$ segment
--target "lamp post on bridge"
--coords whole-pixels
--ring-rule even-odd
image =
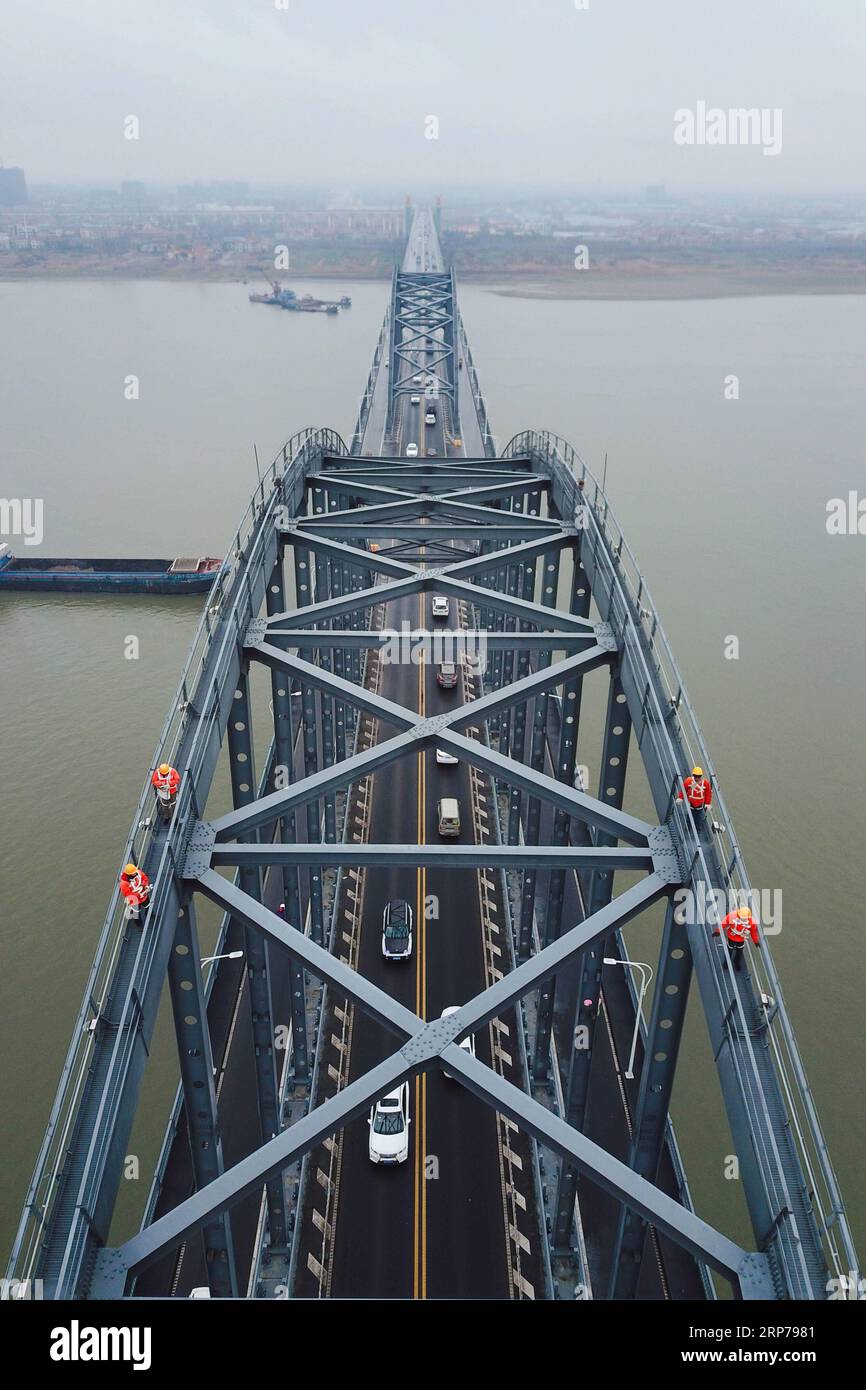
[[[654,973],[653,968],[645,963],[607,957],[603,957],[603,965],[619,965],[625,968],[640,971],[641,981],[636,1010],[635,1022],[628,1064],[625,1075],[628,1080],[634,1079],[633,1067],[642,1012],[642,1006],[650,982]]]

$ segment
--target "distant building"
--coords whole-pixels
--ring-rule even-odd
[[[249,184],[245,182],[228,181],[230,182],[201,183],[177,186],[177,197],[181,202],[199,204],[230,204],[245,203],[249,196]]]
[[[0,205],[9,207],[28,203],[28,195],[24,171],[19,168],[0,168]]]
[[[647,202],[655,204],[666,202],[666,186],[663,184],[651,184],[646,186],[645,191],[645,198]]]
[[[144,183],[139,181],[123,181],[120,190],[122,201],[126,203],[137,203],[143,200],[146,195],[146,187]]]

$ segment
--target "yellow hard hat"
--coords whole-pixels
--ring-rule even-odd
[[[158,772],[163,776],[167,776],[171,770],[170,765],[166,763],[162,763],[159,767]]]
[[[124,876],[131,876],[138,873],[138,868],[134,863],[130,862],[125,865],[123,872]]]
[[[698,777],[703,776],[703,769],[699,766],[695,766],[692,770],[692,775]]]
[[[746,919],[751,917],[751,912],[749,906],[741,906],[738,910],[737,916],[742,919]]]

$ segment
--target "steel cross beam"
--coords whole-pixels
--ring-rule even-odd
[[[588,868],[600,868],[611,871],[651,871],[657,858],[650,847],[545,846],[469,845],[454,844],[314,843],[281,844],[277,842],[248,844],[213,840],[207,852],[211,866],[228,865],[294,866],[313,863],[334,866],[350,864],[365,867],[400,865],[467,868],[504,867],[571,868],[579,872]]]
[[[439,640],[445,641],[449,650],[460,654],[477,652],[482,643],[490,650],[506,649],[525,652],[548,650],[585,651],[588,643],[597,643],[599,635],[597,630],[530,632],[491,632],[486,629],[435,629],[417,628],[406,634],[424,645],[425,654]],[[346,630],[292,629],[271,626],[269,622],[265,630],[268,643],[285,638],[285,648],[304,650],[336,647],[373,650],[389,647],[400,634],[396,628]]]
[[[420,511],[425,515],[442,515],[470,520],[483,524],[501,525],[503,518],[502,509],[461,501],[457,494],[420,494],[406,493],[391,502],[385,501],[379,504],[331,511],[326,515],[303,518],[303,530],[326,531],[329,526],[338,525],[357,534],[370,534],[370,523],[397,522]],[[546,518],[526,518],[521,512],[519,516],[524,535],[528,532],[545,533],[561,529],[558,521]],[[500,494],[508,489],[499,488],[487,490]],[[477,495],[474,490],[465,489],[465,496]]]
[[[248,832],[309,801],[348,783],[403,754],[418,742],[437,742],[468,762],[569,811],[573,815],[633,844],[644,844],[654,827],[518,762],[488,749],[480,741],[462,737],[458,728],[472,723],[475,716],[521,702],[530,693],[561,681],[571,672],[601,663],[609,654],[598,648],[539,671],[473,704],[427,719],[297,657],[293,657],[258,638],[246,648],[250,655],[298,675],[303,682],[338,696],[343,701],[366,709],[403,731],[394,737],[339,764],[333,765],[211,822],[219,838]]]
[[[284,1170],[290,1163],[350,1121],[377,1098],[405,1078],[440,1063],[486,1103],[511,1116],[522,1127],[564,1155],[642,1217],[730,1279],[744,1296],[766,1294],[768,1280],[765,1258],[748,1253],[550,1113],[535,1100],[474,1059],[467,1059],[457,1043],[521,996],[549,972],[559,968],[594,935],[607,934],[615,924],[624,924],[670,890],[665,880],[654,873],[560,940],[463,1006],[455,1015],[426,1024],[392,997],[288,925],[211,868],[198,875],[197,887],[227,912],[280,941],[314,973],[406,1040],[398,1051],[118,1248],[104,1250],[98,1258],[94,1292],[103,1297],[122,1294],[128,1277],[144,1270],[164,1252]]]

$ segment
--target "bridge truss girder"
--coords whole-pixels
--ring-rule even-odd
[[[609,629],[554,607],[483,587],[498,580],[502,563],[532,566],[578,544],[576,528],[526,517],[522,541],[501,535],[499,507],[476,506],[467,528],[482,551],[424,572],[366,548],[373,535],[385,542],[404,528],[394,517],[418,516],[419,531],[451,505],[450,498],[416,496],[399,503],[355,507],[346,528],[366,538],[363,547],[327,535],[334,516],[290,521],[277,517],[279,537],[307,557],[316,553],[342,565],[351,559],[381,581],[339,597],[254,621],[242,637],[244,661],[260,660],[297,685],[372,713],[398,730],[393,737],[212,820],[196,825],[181,874],[186,888],[200,891],[246,925],[280,941],[302,966],[408,1041],[383,1066],[352,1084],[126,1244],[101,1258],[95,1290],[108,1293],[175,1244],[348,1121],[399,1081],[438,1062],[451,1072],[456,1042],[558,972],[590,946],[672,891],[682,875],[666,828],[650,825],[459,731],[496,718],[559,685],[573,683],[598,666],[610,667],[618,654]],[[433,742],[485,772],[595,829],[599,842],[580,851],[501,846],[496,857],[503,864],[528,870],[533,862],[588,867],[611,878],[615,867],[647,867],[647,877],[555,940],[460,1010],[454,1022],[426,1024],[216,872],[216,865],[232,864],[243,873],[279,864],[405,862],[420,855],[456,866],[479,856],[434,846],[369,847],[259,844],[256,831],[397,759]],[[312,635],[304,650],[315,650],[315,622],[346,620],[392,597],[434,588],[499,613],[501,621],[532,628],[522,648],[540,653],[540,664],[446,715],[427,719],[291,652],[294,625]],[[455,1068],[456,1078],[623,1202],[626,1207],[730,1279],[742,1296],[767,1296],[771,1286],[769,1260],[746,1252],[563,1121],[555,1121],[539,1102],[478,1064]],[[545,664],[560,632],[568,632],[576,650],[556,663]],[[330,633],[323,651],[339,644],[339,633]]]
[[[733,1007],[722,1008],[717,963],[703,919],[686,931],[737,1151],[760,1253],[748,1253],[656,1187],[651,1177],[668,1104],[684,1009],[651,1018],[644,1073],[642,1118],[630,1164],[618,1160],[524,1092],[465,1054],[458,1041],[532,991],[693,876],[703,849],[688,839],[674,811],[675,786],[647,752],[658,691],[639,682],[638,617],[618,589],[617,556],[607,544],[601,503],[582,516],[585,501],[571,469],[529,435],[509,459],[460,461],[460,469],[411,470],[408,494],[392,484],[404,470],[391,458],[389,485],[380,487],[381,466],[341,458],[332,440],[306,444],[263,484],[252,532],[237,548],[234,581],[214,612],[212,638],[194,690],[181,689],[191,719],[180,806],[156,858],[146,975],[131,986],[133,1030],[122,1103],[92,1131],[90,1153],[115,1155],[89,1176],[68,1226],[48,1227],[45,1248],[63,1254],[50,1291],[58,1296],[113,1296],[127,1291],[129,1280],[194,1230],[225,1231],[225,1215],[244,1194],[273,1183],[286,1166],[406,1077],[437,1065],[563,1158],[563,1169],[582,1173],[624,1203],[619,1244],[629,1270],[614,1271],[612,1290],[631,1288],[643,1227],[650,1224],[731,1281],[741,1297],[820,1297],[816,1233],[799,1209],[772,1210],[769,1195],[785,1133],[767,1112],[756,1163],[754,1098],[740,1085],[743,1063],[756,1054],[749,1028],[736,1033],[749,1001],[732,977]],[[582,847],[504,844],[484,859],[527,868],[573,866],[609,883],[617,867],[646,876],[543,944],[535,953],[449,1018],[426,1024],[245,890],[265,869],[399,861],[419,846],[357,846],[336,841],[333,828],[310,846],[278,842],[261,832],[328,798],[375,770],[434,741],[518,796],[538,801],[587,833]],[[120,1167],[179,910],[198,891],[253,934],[284,947],[299,971],[308,971],[392,1030],[400,1044],[390,1058],[258,1148],[116,1250],[105,1245]],[[208,821],[201,814],[219,749],[250,662],[263,663],[282,680],[279,690],[302,692],[306,730],[316,691],[323,708],[371,709],[359,661],[382,638],[366,625],[374,605],[430,588],[466,602],[493,622],[494,684],[470,706],[431,720],[377,697],[373,709],[398,732],[370,749],[309,761],[291,785],[236,798],[235,810]],[[576,693],[588,672],[602,666],[621,683],[659,815],[658,826],[636,819],[602,795],[595,798],[537,765],[535,747],[529,764],[463,732],[486,722],[516,736],[521,711],[557,686]],[[452,517],[461,508],[481,553],[454,552],[446,563],[424,570],[366,544],[416,519]],[[590,622],[576,570],[570,612],[536,600],[525,582],[541,563],[555,573],[559,554],[577,554],[603,620]],[[293,548],[300,607],[259,615],[284,547]],[[659,1079],[652,1040],[664,1026],[672,1064]],[[470,866],[474,855],[428,846],[429,861]],[[504,533],[502,512],[523,508],[523,541]],[[355,515],[355,537],[329,534],[340,511]],[[357,481],[364,489],[359,508],[343,505]],[[237,869],[237,884],[216,871],[223,865]],[[543,492],[551,498],[548,518],[538,515]],[[487,495],[475,501],[470,476]]]

